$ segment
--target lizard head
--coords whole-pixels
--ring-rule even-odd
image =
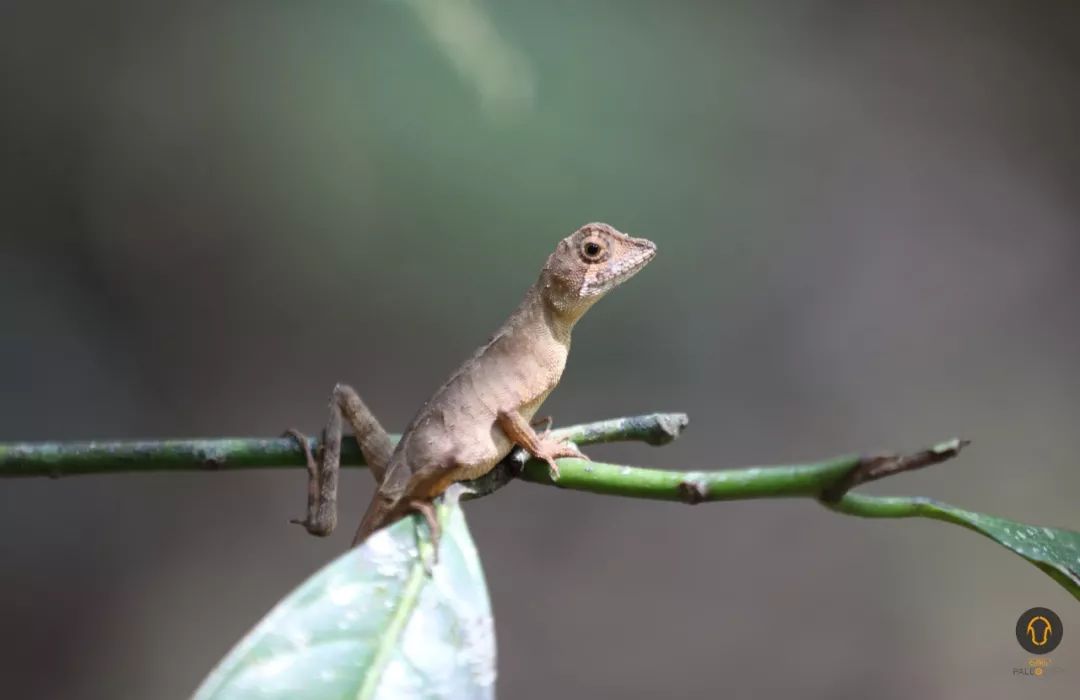
[[[591,223],[582,227],[560,242],[541,273],[540,286],[546,300],[556,312],[569,316],[571,320],[576,320],[596,301],[641,270],[656,255],[656,245],[647,239],[631,237],[604,223]]]

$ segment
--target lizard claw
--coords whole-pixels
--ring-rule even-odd
[[[553,417],[549,415],[534,420],[530,422],[530,426],[535,428],[540,425],[545,425],[543,432],[538,436],[542,439],[547,438],[551,431],[553,423]]]
[[[550,457],[546,460],[549,467],[549,477],[553,482],[557,482],[561,476],[559,468],[554,458]]]
[[[309,440],[305,434],[294,428],[289,428],[283,432],[282,437],[289,437],[295,440],[305,456],[306,465],[309,475],[314,476],[317,470],[317,466],[315,458],[310,447]]]
[[[555,442],[553,441],[544,441],[543,450],[545,459],[563,457],[587,460],[589,459],[574,443],[568,440]]]
[[[568,440],[555,442],[548,439],[543,439],[542,444],[543,450],[540,456],[549,464],[549,475],[552,481],[558,481],[560,477],[560,472],[555,459],[562,457],[580,459],[588,461],[588,457],[578,449],[576,445]]]
[[[562,457],[566,457],[590,461],[589,457],[582,452],[574,443],[568,441],[561,443],[561,451],[557,456]]]

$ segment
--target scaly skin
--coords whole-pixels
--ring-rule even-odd
[[[573,326],[594,303],[635,274],[655,256],[656,246],[646,239],[630,237],[603,223],[592,223],[581,228],[560,242],[519,306],[491,339],[463,364],[416,414],[387,460],[385,456],[385,432],[352,390],[341,386],[335,392],[321,471],[309,457],[312,485],[309,491],[309,517],[304,523],[313,534],[327,534],[333,526],[325,502],[335,500],[326,487],[330,481],[336,490],[336,473],[330,478],[327,454],[336,462],[342,410],[353,426],[380,483],[354,539],[354,545],[415,509],[430,515],[428,504],[451,484],[485,475],[518,444],[551,465],[553,476],[557,476],[556,457],[583,456],[573,445],[560,443],[534,431],[530,423],[540,405],[559,382],[567,359]]]

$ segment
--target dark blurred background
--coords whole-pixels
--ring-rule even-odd
[[[334,382],[354,383],[390,429],[399,429],[434,389],[510,312],[557,240],[595,219],[659,242],[659,258],[583,320],[563,383],[544,408],[564,423],[656,410],[687,410],[694,422],[675,446],[592,448],[592,457],[681,469],[814,459],[854,450],[915,448],[959,433],[976,441],[958,462],[873,485],[872,493],[922,494],[1031,523],[1080,528],[1080,332],[1075,301],[1080,289],[1080,7],[1075,2],[791,3],[472,0],[373,2],[8,2],[0,10],[0,441],[279,433],[286,425],[317,431]],[[987,540],[939,522],[846,519],[805,500],[682,506],[598,497],[518,484],[467,508],[494,598],[502,697],[1072,698],[1080,679],[1080,623],[1075,600],[1033,567]],[[7,698],[167,698],[187,696],[221,655],[280,597],[344,548],[372,487],[364,471],[344,477],[342,530],[323,542],[286,523],[304,510],[304,474],[268,472],[17,480],[0,483],[0,672]],[[1035,604],[1055,608],[1070,630],[1053,658],[1057,673],[1036,681],[1011,675],[1027,658],[1012,634],[1017,615]]]

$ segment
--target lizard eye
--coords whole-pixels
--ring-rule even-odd
[[[586,262],[592,263],[599,262],[603,256],[604,252],[604,246],[598,240],[590,239],[584,242],[581,248],[581,255]]]

